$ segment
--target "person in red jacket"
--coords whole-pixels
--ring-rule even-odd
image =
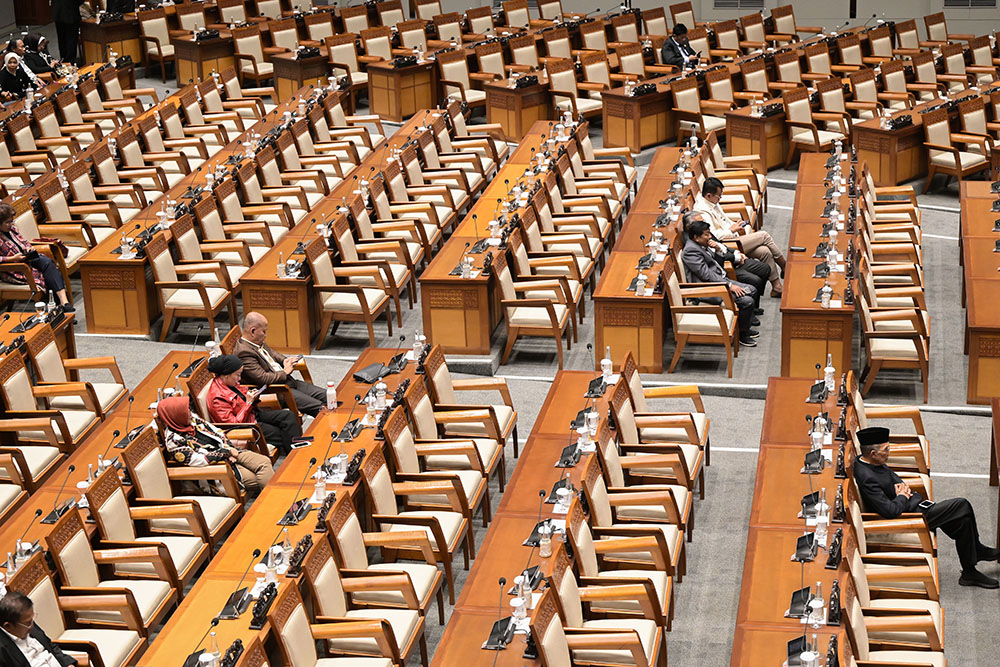
[[[249,389],[239,384],[243,365],[239,357],[232,355],[222,355],[210,359],[207,369],[216,376],[210,384],[207,395],[207,404],[209,415],[212,421],[218,423],[258,423],[263,431],[266,441],[286,455],[291,449],[292,440],[302,435],[301,428],[296,416],[289,410],[262,408],[257,403],[260,393],[259,389]]]

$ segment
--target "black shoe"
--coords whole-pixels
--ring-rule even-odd
[[[756,330],[752,329],[748,329],[744,334],[741,334],[746,337],[752,338],[756,339],[755,338],[759,337],[760,333]]]
[[[970,570],[972,571],[963,572],[959,580],[959,584],[963,586],[974,586],[989,589],[995,589],[1000,588],[1000,582],[993,578],[987,576],[975,569]]]
[[[757,344],[755,338],[745,335],[740,337],[740,345],[746,347],[755,347]]]
[[[983,547],[977,551],[977,557],[978,561],[995,561],[1000,560],[1000,548],[993,548]]]
[[[72,304],[68,303],[62,306],[64,312],[71,313],[75,313],[76,311],[75,307]]]
[[[760,321],[757,317],[754,317],[751,322],[751,326],[760,326],[761,322]]]
[[[765,309],[757,307],[759,308],[755,308],[754,314],[758,316],[764,314],[764,310]]]

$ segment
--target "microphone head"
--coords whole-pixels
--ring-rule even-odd
[[[361,400],[361,396],[360,394],[356,394],[355,397],[354,396],[356,402]]]
[[[310,460],[310,465],[314,465],[317,463],[317,459],[316,457],[312,457]]]
[[[400,335],[399,339],[401,343],[404,342],[405,342],[406,336],[404,335]]]
[[[128,401],[131,405],[134,401],[134,396],[130,395]]]
[[[539,489],[538,493],[540,498],[544,498],[547,494],[546,490],[544,489]]]
[[[173,370],[176,370],[179,366],[179,364],[178,363],[174,363],[172,366]]]
[[[502,576],[498,578],[498,583],[501,587],[502,586],[506,585],[507,581],[508,580],[504,577]]]
[[[254,550],[253,555],[254,558],[259,557],[261,554],[262,553],[260,548],[258,548]]]
[[[74,472],[76,468],[75,465],[71,464],[68,468],[68,473],[70,473]]]
[[[116,438],[121,434],[120,430],[118,430],[116,429],[113,433],[113,437]]]
[[[592,351],[593,350],[593,346],[592,343],[587,343],[586,348],[587,346],[588,351]]]
[[[34,515],[36,518],[42,515],[43,514],[43,510],[39,508],[37,510],[36,508]]]
[[[211,627],[216,627],[220,621],[219,617],[214,617],[211,622]]]

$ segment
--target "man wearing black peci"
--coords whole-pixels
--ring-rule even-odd
[[[700,59],[690,46],[687,35],[688,31],[685,25],[678,23],[674,28],[671,36],[664,44],[661,50],[661,57],[663,64],[674,66],[681,70],[696,66]]]
[[[953,498],[937,502],[925,500],[920,494],[916,493],[893,471],[885,465],[890,456],[889,429],[870,427],[856,431],[862,455],[854,463],[854,475],[866,510],[874,512],[887,519],[893,519],[904,513],[922,513],[929,530],[940,529],[954,540],[962,568],[962,574],[959,580],[960,585],[995,589],[1000,587],[998,581],[979,572],[975,564],[980,561],[997,560],[1000,556],[1000,549],[987,547],[980,540],[975,514],[970,502],[964,498]]]

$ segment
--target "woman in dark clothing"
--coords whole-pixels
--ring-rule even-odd
[[[16,262],[25,263],[31,268],[34,281],[38,286],[47,291],[53,291],[66,312],[75,312],[75,307],[69,302],[63,278],[57,266],[50,258],[40,254],[31,245],[17,230],[14,224],[15,211],[11,205],[0,203],[0,281],[23,285],[26,281],[23,275],[2,271],[2,264]]]
[[[23,57],[23,62],[36,74],[55,73],[55,68],[60,63],[48,53],[48,39],[38,33],[32,33],[24,36],[25,53]]]
[[[12,52],[4,53],[3,66],[0,70],[0,98],[4,102],[16,101],[23,98],[28,88],[33,88],[30,78],[20,67],[20,56]]]

